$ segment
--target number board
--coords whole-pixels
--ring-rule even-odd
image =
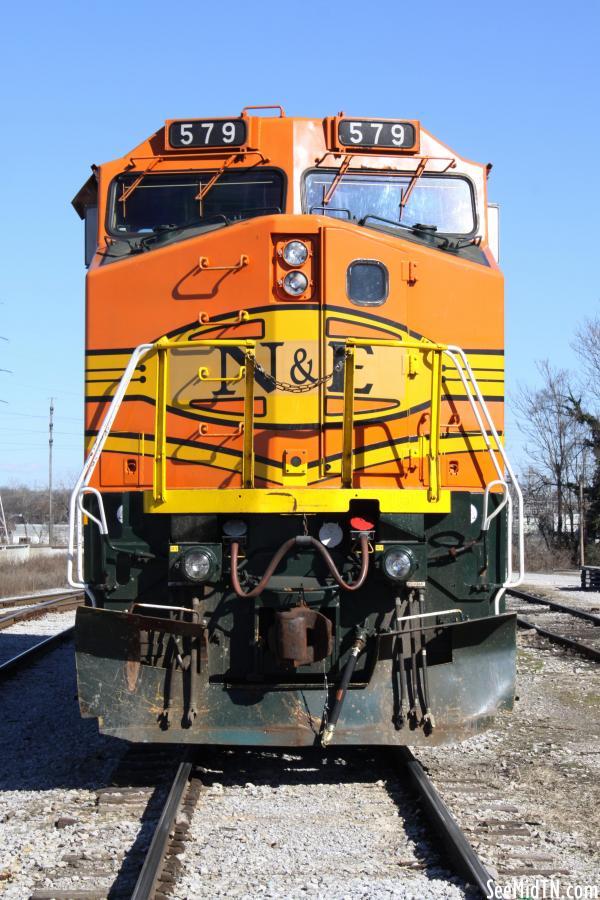
[[[396,120],[381,120],[347,119],[338,119],[338,138],[339,144],[345,147],[357,147],[393,149],[400,150],[418,150],[418,123],[410,121]]]
[[[245,143],[247,132],[246,121],[242,119],[231,119],[176,120],[167,123],[168,132],[168,143],[171,148],[176,149],[219,147],[240,147]]]

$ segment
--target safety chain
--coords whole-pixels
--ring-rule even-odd
[[[280,390],[292,393],[303,393],[311,391],[325,384],[333,378],[336,373],[342,371],[344,363],[340,360],[334,364],[333,370],[329,373],[317,379],[313,379],[308,383],[298,384],[282,381],[267,373],[263,367],[257,363],[255,367],[255,371],[260,372],[264,379]]]

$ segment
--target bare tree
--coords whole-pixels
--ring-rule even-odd
[[[7,520],[12,519],[22,523],[46,523],[48,516],[47,490],[32,488],[24,485],[1,488]],[[55,492],[56,522],[60,524],[68,521],[68,511],[70,490],[66,487],[58,486]]]
[[[576,330],[576,339],[571,346],[581,361],[580,391],[592,402],[588,402],[587,406],[600,405],[600,316],[586,317]]]
[[[568,371],[554,367],[547,359],[536,363],[542,384],[540,388],[520,387],[515,402],[519,427],[527,439],[526,451],[530,461],[530,472],[529,481],[539,489],[551,486],[555,502],[556,522],[552,511],[552,522],[547,522],[547,511],[540,521],[540,530],[554,532],[560,540],[565,533],[565,518],[569,518],[571,534],[574,528],[574,513],[576,501],[574,494],[574,487],[581,477],[582,451],[587,435],[587,425],[573,416],[571,411],[572,377]]]
[[[600,315],[585,318],[576,331],[576,338],[572,346],[580,361],[577,396],[573,391],[570,397],[570,412],[573,418],[587,430],[588,466],[589,471],[585,491],[587,501],[586,526],[589,537],[597,537],[600,533]]]

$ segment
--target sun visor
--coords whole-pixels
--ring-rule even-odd
[[[87,207],[93,206],[97,206],[98,200],[98,181],[96,173],[96,169],[93,165],[93,173],[80,189],[71,202],[76,211],[81,219],[85,219],[85,211]]]

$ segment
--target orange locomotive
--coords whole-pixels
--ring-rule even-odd
[[[232,118],[173,120],[123,158],[96,168],[73,202],[86,224],[87,284],[86,353],[86,463],[72,496],[69,576],[89,597],[76,622],[81,711],[100,718],[102,730],[133,740],[265,744],[444,742],[486,727],[499,707],[513,703],[515,618],[503,612],[502,592],[522,576],[522,537],[505,473],[510,473],[519,513],[520,493],[503,449],[503,283],[490,245],[485,166],[462,159],[413,121],[353,118],[341,114],[323,120],[288,118],[278,106],[274,115],[255,115],[253,107]],[[512,537],[518,528],[519,567],[512,572]]]

